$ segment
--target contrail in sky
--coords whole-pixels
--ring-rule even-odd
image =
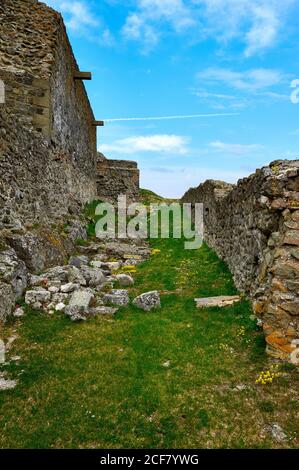
[[[104,122],[108,123],[110,122],[131,121],[142,121],[163,120],[185,119],[197,118],[208,117],[234,116],[240,115],[240,113],[215,113],[213,114],[207,114],[185,115],[164,116],[154,117],[146,117],[122,118],[104,119]]]

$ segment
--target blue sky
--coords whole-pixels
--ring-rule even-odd
[[[226,114],[219,116],[185,119],[129,121],[109,122],[98,131],[98,148],[110,158],[137,160],[141,171],[141,185],[169,197],[181,196],[186,189],[210,178],[234,182],[273,160],[281,158],[299,158],[299,104],[292,103],[290,96],[297,89],[291,88],[291,82],[299,78],[299,0],[61,0],[48,0],[44,2],[62,12],[80,69],[93,72],[93,81],[85,83],[97,119],[170,116],[201,114]]]

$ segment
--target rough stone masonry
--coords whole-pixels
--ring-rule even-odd
[[[0,80],[2,92],[0,106],[0,317],[4,318],[11,312],[15,301],[24,291],[27,285],[27,271],[38,272],[64,262],[74,247],[75,239],[85,239],[86,233],[80,214],[85,203],[102,197],[102,189],[97,176],[97,170],[101,172],[101,166],[97,161],[96,121],[82,80],[85,76],[80,72],[69,41],[61,15],[38,0],[0,0]],[[130,192],[131,199],[137,199],[139,194],[139,174],[137,168],[132,183],[128,188],[128,176],[120,172],[109,174],[104,191],[109,187]]]
[[[204,206],[204,220],[205,240],[228,265],[233,275],[236,286],[252,298],[254,312],[261,319],[266,339],[268,353],[277,358],[297,360],[294,356],[299,344],[299,160],[275,161],[268,166],[258,170],[252,175],[239,181],[237,185],[232,185],[219,181],[209,180],[195,188],[191,188],[182,198],[182,202],[202,202]]]
[[[61,15],[37,0],[0,0],[0,79],[5,85],[5,103],[0,105],[0,225],[18,226],[25,221],[42,222],[56,218],[103,194],[97,178],[97,161],[96,121],[67,35]],[[110,184],[115,186],[118,179],[118,189],[125,191],[127,187],[123,174],[115,172],[111,177]],[[139,177],[131,183],[132,198],[138,199]],[[101,172],[101,165],[98,165],[98,171]]]

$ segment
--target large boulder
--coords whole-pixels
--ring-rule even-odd
[[[49,267],[55,266],[63,264],[66,254],[62,245],[61,241],[52,234],[50,230],[41,235],[36,235],[32,233],[27,233],[23,235],[17,234],[10,236],[9,243],[16,252],[19,258],[24,261],[28,269],[33,273],[37,273],[41,272]]]
[[[5,321],[8,316],[12,314],[16,300],[21,297],[28,284],[28,272],[25,263],[19,259],[15,251],[15,250],[8,248],[0,253],[0,320]]]
[[[69,266],[68,269],[68,280],[71,284],[72,283],[78,284],[82,286],[86,286],[87,284],[87,282],[83,274],[78,267],[74,266]]]
[[[82,290],[78,290],[73,293],[70,299],[69,306],[78,306],[82,307],[87,310],[90,306],[93,300],[94,300],[94,296],[93,292],[89,289],[80,289]]]
[[[14,249],[9,249],[0,253],[0,281],[11,285],[14,293],[15,299],[20,298],[27,286],[28,280],[28,271],[24,262],[18,258],[16,253]]]
[[[160,308],[161,306],[160,295],[158,291],[152,291],[150,292],[144,293],[137,297],[133,300],[133,304],[137,307],[145,311],[150,311],[153,309]]]
[[[69,271],[67,266],[56,266],[50,269],[41,276],[41,278],[47,279],[49,283],[56,282],[67,283],[69,279]]]
[[[100,270],[86,266],[82,266],[80,270],[86,282],[89,287],[96,287],[102,284],[106,281],[106,279],[104,275]]]
[[[64,313],[73,321],[85,321],[87,316],[90,312],[90,308],[94,300],[94,296],[93,292],[89,289],[82,289],[74,292],[71,297],[69,304],[65,308]]]

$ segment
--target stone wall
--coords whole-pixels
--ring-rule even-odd
[[[82,207],[86,202],[96,198],[96,129],[94,125],[94,116],[82,81],[75,79],[74,74],[78,69],[61,16],[50,8],[36,0],[0,0],[0,79],[5,85],[5,101],[0,103],[0,319],[5,319],[13,310],[16,301],[26,289],[29,272],[38,272],[47,267],[63,264],[76,245],[76,240],[86,238],[86,231],[79,217]]]
[[[103,154],[98,154],[97,173],[97,190],[99,199],[111,202],[117,202],[118,195],[127,195],[127,202],[134,202],[139,200],[139,171],[136,162],[133,161],[106,159]]]
[[[236,186],[217,181],[209,180],[195,188],[190,189],[182,198],[182,202],[203,202],[204,209],[205,240],[228,265],[234,277],[236,286],[251,297],[254,311],[261,320],[265,334],[269,354],[282,359],[289,359],[299,338],[299,164],[299,160],[293,161],[286,160],[273,162],[247,178],[240,180]]]
[[[74,73],[78,68],[60,14],[36,0],[2,0],[0,7],[1,34],[0,39],[0,78],[5,84],[5,103],[0,106],[0,227],[16,227],[29,222],[46,222],[62,216],[70,211],[77,211],[86,202],[96,198],[96,129],[94,125],[94,117],[82,81],[74,79]]]

